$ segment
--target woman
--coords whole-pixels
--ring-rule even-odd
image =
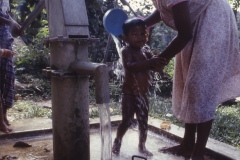
[[[8,58],[4,57],[2,57],[0,61],[0,82],[1,80],[0,87],[2,104],[3,116],[5,123],[5,124],[10,125],[10,124],[7,118],[7,109],[11,108],[13,104],[14,92],[14,73],[12,57]],[[21,27],[16,21],[14,21],[8,13],[9,9],[9,4],[7,0],[0,0],[0,48],[5,49],[12,50],[12,43],[14,39],[13,38],[11,32],[10,34],[10,30],[17,35],[22,35],[21,30],[20,31]]]
[[[200,160],[204,159],[204,152],[209,135],[215,112],[216,106],[225,101],[236,97],[240,95],[240,57],[238,45],[238,34],[235,17],[231,8],[227,0],[152,0],[157,10],[144,20],[148,26],[149,26],[162,20],[168,26],[178,31],[177,35],[168,46],[159,56],[170,59],[176,55],[173,84],[173,105],[172,109],[175,116],[181,121],[185,123],[185,133],[182,141],[180,145],[169,148],[159,149],[159,151],[171,153],[189,157],[193,160]],[[197,132],[197,139],[195,144],[195,132]]]
[[[2,101],[2,95],[0,90],[0,131],[2,131],[6,133],[8,133],[12,131],[12,129],[8,128],[8,127],[4,119],[3,105],[1,104],[3,104]],[[8,59],[12,57],[14,53],[15,52],[13,52],[10,50],[4,49],[0,49],[0,61],[2,57],[3,58],[4,58]]]

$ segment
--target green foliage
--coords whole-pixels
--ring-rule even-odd
[[[177,32],[167,26],[162,22],[161,22],[157,24],[156,24],[153,30],[152,31],[150,41],[151,46],[152,50],[157,50],[161,52],[163,51],[172,40],[177,34]]]
[[[99,41],[95,46],[90,46],[89,49],[89,57],[90,61],[95,62],[102,62],[102,61],[104,57],[106,46],[107,44],[108,34],[105,29],[104,29],[102,20],[105,12],[108,10],[113,8],[113,6],[114,0],[99,1],[97,0],[87,0],[89,1],[84,1],[86,2],[88,18],[89,18],[89,27],[90,35],[100,39],[100,43]],[[118,54],[116,51],[115,45],[112,43],[109,50],[109,55],[108,61],[114,61],[118,59]]]
[[[49,51],[42,43],[42,38],[35,38],[32,44],[30,44],[27,46],[23,46],[15,48],[15,49],[18,53],[18,55],[14,57],[14,62],[15,66],[14,66],[16,78],[16,80],[23,84],[27,85],[21,89],[16,90],[15,92],[16,94],[20,94],[24,99],[33,99],[37,101],[41,100],[42,99],[48,99],[51,97],[50,80],[42,74],[42,69],[46,69],[50,64],[50,58]]]
[[[169,63],[164,69],[163,71],[169,75],[171,79],[173,78],[174,70],[174,59],[171,59]]]
[[[90,113],[88,114],[90,114],[90,118],[95,118],[99,117],[99,114],[98,109],[99,108],[95,107],[90,109]]]
[[[150,0],[144,0],[138,1],[140,0],[135,0],[129,1],[131,0],[126,0],[129,4],[133,10],[137,15],[140,15],[144,17],[150,14],[155,8],[152,4],[152,1]],[[128,6],[124,5],[120,2],[119,1],[119,6],[125,10],[123,11],[126,11],[129,16],[130,17],[134,17],[133,11],[132,13],[130,9]]]
[[[239,127],[240,121],[240,104],[236,104],[238,105],[226,106],[219,105],[217,108],[211,132],[209,136],[217,140],[234,146],[240,148],[240,125]]]
[[[50,58],[49,51],[42,43],[43,40],[38,38],[34,40],[34,44],[30,44],[27,46],[20,47],[16,48],[18,54],[15,59],[14,64],[15,62],[15,66],[16,74],[28,73],[31,74],[38,74],[42,72],[42,69],[44,69],[49,66],[50,62]]]
[[[13,116],[15,120],[16,119],[22,119],[38,117],[43,117],[52,118],[52,110],[39,107],[40,106],[36,106],[33,102],[29,103],[31,102],[19,101],[15,102],[15,103],[13,108],[9,110],[9,115]]]
[[[46,100],[51,98],[51,90],[50,81],[48,78],[44,77],[41,75],[36,75],[22,74],[16,77],[16,79],[23,85],[25,85],[26,86],[22,88],[15,91],[15,94],[19,94],[23,99],[28,100],[30,99],[36,101]]]
[[[24,30],[25,32],[23,36],[21,36],[25,43],[30,44],[28,43],[33,43],[34,39],[39,35],[40,32],[42,38],[46,38],[47,37],[49,32],[47,30],[48,25],[46,12],[45,8],[35,19],[30,25],[29,27],[28,27]],[[41,0],[10,0],[11,9],[11,13],[10,13],[14,19],[16,21],[21,25],[22,25],[29,15],[34,9],[36,5]],[[41,29],[44,28],[46,29]]]
[[[184,126],[184,124],[177,120],[177,119],[173,114],[171,108],[172,104],[171,99],[163,98],[156,95],[155,96],[151,96],[147,99],[149,99],[149,116],[160,119],[164,121],[171,121],[172,123],[182,127]]]
[[[111,82],[109,83],[110,93],[110,97],[113,103],[114,102],[120,102],[121,98],[121,87],[122,83],[118,81],[113,81],[115,82]]]
[[[121,103],[119,102],[117,102],[111,101],[110,106],[111,110],[112,108],[111,115],[111,116],[116,115],[121,115],[122,113],[121,107]]]
[[[229,2],[232,6],[234,10],[237,10],[239,8],[240,4],[240,0],[228,0]]]

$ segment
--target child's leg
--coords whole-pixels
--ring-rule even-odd
[[[131,126],[133,118],[134,118],[134,100],[132,95],[122,95],[122,121],[120,125],[118,127],[117,131],[117,135],[114,141],[113,147],[112,148],[112,152],[116,154],[119,154],[121,145],[122,138],[126,132],[129,127]]]
[[[138,96],[140,97],[136,97],[138,102],[139,103],[135,104],[135,107],[137,118],[139,125],[139,129],[140,133],[139,138],[139,146],[138,144],[139,151],[147,156],[152,156],[153,154],[149,151],[147,150],[145,145],[147,137],[148,125],[148,112],[149,108],[148,101],[146,96]]]
[[[134,116],[134,103],[133,96],[131,95],[123,95],[122,98],[122,121],[117,130],[117,136],[116,138],[121,140],[124,135],[129,127],[131,126]]]
[[[182,156],[189,158],[191,156],[195,143],[195,136],[197,124],[185,124],[185,131],[184,136],[182,142],[178,145],[173,147],[167,148],[160,148],[158,152],[169,153]]]
[[[210,132],[213,120],[211,120],[203,123],[199,123],[197,126],[197,139],[196,144],[193,151],[191,159],[194,160],[204,160],[204,155],[205,149]]]

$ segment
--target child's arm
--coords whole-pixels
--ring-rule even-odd
[[[2,57],[9,58],[13,56],[14,52],[10,50],[6,49],[0,49],[0,57]]]
[[[122,50],[123,65],[128,71],[133,72],[137,72],[145,70],[150,70],[154,67],[157,66],[161,67],[159,66],[165,66],[167,64],[165,59],[164,58],[156,57],[152,57],[152,58],[137,62],[133,61],[132,55],[129,53],[127,49],[126,49]]]

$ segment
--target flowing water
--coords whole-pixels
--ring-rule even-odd
[[[111,128],[110,114],[109,109],[109,104],[97,104],[98,110],[99,110],[100,120],[100,125],[101,143],[101,160],[110,160],[112,159],[111,152],[112,145]]]

